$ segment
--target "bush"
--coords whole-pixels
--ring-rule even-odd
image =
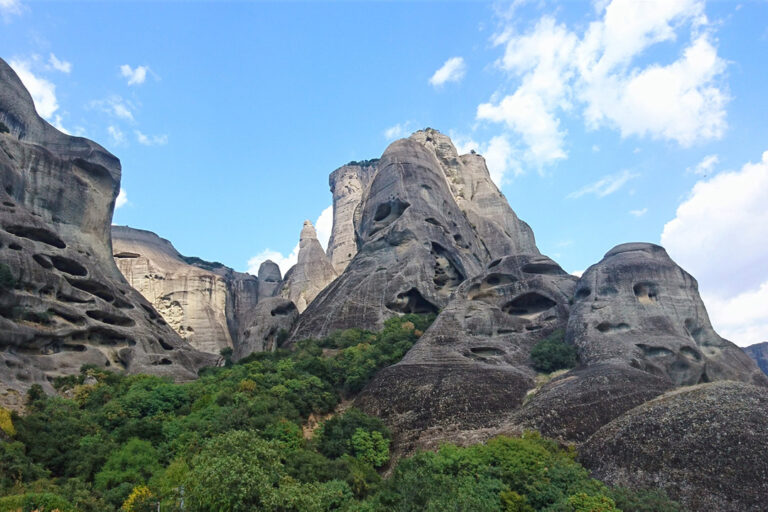
[[[557,330],[548,337],[541,341],[532,348],[530,356],[533,363],[533,367],[538,371],[549,373],[557,370],[573,368],[576,364],[577,360],[577,355],[576,348],[564,342],[564,330]]]
[[[386,459],[378,465],[382,465],[388,458],[388,449],[391,436],[388,430],[380,419],[368,415],[356,409],[352,408],[342,414],[332,417],[323,424],[316,436],[318,449],[320,453],[330,458],[338,458],[346,454],[358,456],[362,459],[371,458],[378,460],[385,454]],[[357,433],[357,447],[353,438]]]

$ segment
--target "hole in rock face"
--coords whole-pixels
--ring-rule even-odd
[[[50,257],[50,259],[53,265],[57,270],[76,276],[86,276],[88,273],[86,268],[78,262],[74,260],[64,257],[55,255]]]
[[[425,219],[425,222],[432,224],[439,227],[443,227],[442,226],[436,219],[430,217]]]
[[[501,260],[502,259],[496,259],[489,264],[487,268],[489,269],[494,267],[500,264]]]
[[[438,308],[422,296],[420,292],[415,287],[409,290],[398,294],[395,300],[386,305],[388,309],[402,313],[413,313],[417,314],[438,313]]]
[[[113,346],[121,344],[126,344],[132,346],[136,344],[136,341],[120,333],[104,327],[95,327],[89,330],[88,340],[100,344]]]
[[[529,317],[534,316],[555,306],[555,301],[537,292],[528,292],[514,299],[503,306],[502,311],[511,315],[525,317]]]
[[[158,361],[153,363],[155,365],[169,365],[173,364],[171,360],[167,358],[163,358]]]
[[[498,275],[491,275],[486,279],[486,283],[493,286],[497,285],[500,283],[500,279]]]
[[[67,280],[71,286],[96,296],[108,302],[113,301],[115,297],[107,286],[94,280],[89,279],[79,280],[71,279],[67,278]]]
[[[86,315],[96,320],[110,325],[123,326],[131,326],[135,325],[135,321],[131,318],[99,310],[90,310],[86,311]]]
[[[141,254],[130,252],[124,251],[126,252],[121,252],[113,255],[113,257],[123,259],[128,259],[139,258]]]
[[[158,338],[158,342],[164,350],[172,350],[174,349],[173,346],[172,346],[166,342],[162,338]]]
[[[469,349],[472,354],[484,357],[501,356],[505,355],[504,351],[497,348],[491,347],[474,347]]]
[[[43,228],[15,225],[4,228],[8,231],[8,232],[20,237],[34,241],[41,242],[54,247],[62,249],[66,247],[66,244],[54,233]]]
[[[22,246],[16,243],[10,243],[8,247],[10,248],[8,249],[19,251],[17,250],[22,250]]]
[[[122,309],[134,309],[134,306],[130,303],[124,299],[118,297],[114,299],[113,305],[116,307]]]
[[[675,354],[670,350],[666,348],[662,347],[652,346],[644,344],[636,344],[636,346],[642,350],[645,356],[650,358],[671,357]]]
[[[578,289],[575,294],[575,299],[577,300],[581,300],[590,296],[591,294],[591,289],[585,286]]]
[[[287,304],[278,306],[270,311],[271,316],[285,316],[291,314],[296,308],[292,302]]]
[[[647,282],[641,282],[634,285],[633,290],[635,295],[640,303],[649,304],[658,301],[658,287],[655,283]]]
[[[464,274],[457,267],[452,260],[451,256],[445,248],[433,241],[431,253],[435,260],[433,281],[439,294],[448,294],[465,279]]]
[[[373,219],[374,223],[369,233],[370,236],[385,228],[397,220],[410,205],[410,204],[398,198],[395,198],[385,203],[379,204],[376,209]]]
[[[40,254],[34,254],[33,257],[34,261],[44,268],[49,269],[53,268],[53,265],[51,261],[47,256]]]
[[[528,263],[522,267],[522,271],[526,273],[548,275],[562,275],[567,273],[553,262],[535,262],[533,263]]]
[[[602,333],[608,333],[625,332],[629,330],[630,326],[625,323],[621,323],[615,324],[608,322],[600,322],[596,327],[597,330]]]
[[[158,318],[158,316],[153,309],[145,304],[140,304],[143,309],[147,312],[150,318],[150,319],[154,320]]]
[[[696,361],[700,361],[702,357],[699,352],[689,347],[684,347],[679,351],[683,356],[691,360]]]
[[[597,295],[610,297],[618,295],[618,291],[615,287],[611,286],[604,286],[599,289],[598,293],[599,294]]]

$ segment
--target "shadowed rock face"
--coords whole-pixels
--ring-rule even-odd
[[[766,374],[768,375],[768,342],[764,342],[756,344],[743,348],[744,352],[757,363],[758,367]]]
[[[309,303],[331,282],[338,276],[317,238],[314,226],[307,220],[304,224],[301,234],[297,263],[288,271],[282,284],[281,295],[295,304],[299,312],[304,311]]]
[[[247,323],[244,327],[234,351],[233,357],[236,361],[254,352],[275,351],[286,340],[289,332],[299,315],[298,311],[294,303],[289,300],[279,297],[264,298],[250,313]]]
[[[301,316],[292,338],[321,337],[335,330],[351,327],[378,329],[386,318],[395,314],[414,312],[435,312],[448,303],[452,291],[467,277],[479,273],[489,258],[488,252],[478,239],[470,224],[453,199],[440,166],[433,153],[414,140],[404,139],[391,144],[378,164],[378,171],[358,208],[359,222],[355,223],[360,249],[341,276],[323,291]]]
[[[432,325],[401,362],[380,372],[356,400],[356,405],[366,411],[383,417],[398,435],[397,446],[404,451],[430,446],[434,432],[422,432],[427,429],[453,432],[451,439],[462,437],[475,438],[471,430],[497,425],[520,406],[528,390],[534,387],[535,372],[529,367],[529,354],[533,345],[556,330],[565,328],[568,317],[568,302],[573,293],[576,278],[566,273],[552,259],[535,254],[508,257],[492,262],[483,273],[463,283]]]
[[[185,258],[177,252],[170,242],[148,231],[113,225],[112,232],[114,257],[118,267],[129,283],[147,299],[178,334],[198,350],[215,354],[227,347],[231,348],[240,342],[238,333],[242,330],[245,318],[260,300],[260,282],[256,277],[238,272],[219,264],[205,262],[196,258]]]
[[[348,164],[332,172],[329,177],[329,184],[333,197],[333,226],[328,245],[327,254],[337,273],[341,274],[358,251],[355,233],[354,218],[356,209],[361,202],[365,191],[370,183],[377,170],[378,160],[373,160],[360,163]]]
[[[0,262],[11,270],[16,286],[0,289],[0,401],[9,406],[19,406],[19,395],[36,382],[53,391],[48,382],[56,376],[78,372],[84,363],[188,379],[196,377],[197,369],[216,360],[193,349],[176,334],[148,302],[125,281],[112,259],[110,225],[121,174],[119,161],[102,147],[88,140],[61,134],[37,115],[31,98],[12,69],[0,59],[0,122],[5,127],[0,134]]]
[[[593,476],[609,484],[637,488],[659,486],[691,512],[756,512],[765,510],[768,493],[768,431],[768,392],[766,388],[735,382],[719,382],[678,389],[637,407],[598,430],[580,450],[580,461],[593,472]]]

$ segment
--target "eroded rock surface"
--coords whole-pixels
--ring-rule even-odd
[[[337,277],[337,273],[318,240],[315,228],[308,219],[304,223],[301,233],[297,263],[287,271],[282,286],[281,295],[290,300],[295,304],[299,312],[304,311],[307,307],[323,289]]]
[[[357,245],[354,222],[355,211],[362,200],[364,193],[376,172],[378,167],[378,160],[370,160],[362,162],[352,162],[333,171],[329,177],[329,184],[333,198],[333,226],[328,245],[327,254],[337,273],[341,274],[357,252]]]
[[[738,347],[717,335],[710,323],[694,278],[673,262],[663,248],[652,244],[633,243],[620,245],[610,250],[601,261],[588,269],[576,285],[565,340],[578,348],[581,367],[545,385],[515,416],[517,424],[572,441],[582,441],[608,421],[651,398],[675,387],[722,380],[734,380],[768,386],[768,380]]]
[[[678,389],[635,408],[601,428],[580,449],[580,461],[593,472],[593,476],[609,484],[634,488],[651,487],[663,488],[672,498],[680,501],[687,511],[757,512],[765,510],[768,493],[768,426],[768,389],[737,382],[719,382]]]
[[[238,333],[242,330],[244,322],[259,300],[261,283],[256,277],[235,271],[220,264],[206,262],[197,258],[186,258],[177,252],[171,243],[151,232],[120,226],[113,226],[112,231],[114,257],[118,267],[132,287],[141,293],[155,308],[178,334],[198,350],[216,354],[226,347],[232,348],[240,341]]]
[[[147,300],[130,287],[118,270],[112,258],[110,225],[121,176],[120,161],[102,147],[88,140],[62,134],[37,115],[32,99],[13,70],[0,59],[0,248],[0,260],[12,277],[0,287],[0,381],[3,389],[0,401],[18,407],[19,396],[35,382],[52,392],[49,382],[56,376],[75,373],[86,363],[185,379],[194,378],[201,366],[215,363],[217,359],[196,351],[173,331]]]
[[[298,310],[292,301],[279,297],[270,297],[262,300],[249,315],[249,321],[243,328],[239,343],[236,345],[233,356],[235,360],[240,359],[254,352],[274,351],[287,341],[289,332],[299,316]]]
[[[386,317],[407,312],[435,312],[447,305],[452,292],[467,278],[478,274],[494,257],[506,251],[516,254],[525,252],[538,254],[529,228],[516,217],[491,181],[482,158],[474,155],[459,158],[449,139],[433,130],[425,130],[391,144],[376,165],[376,173],[355,210],[353,221],[358,252],[349,263],[344,273],[318,296],[299,320],[293,338],[324,336],[336,329],[352,327],[379,329]],[[479,234],[501,237],[488,248]]]
[[[427,331],[401,362],[380,372],[356,400],[356,406],[385,419],[398,436],[397,446],[404,451],[429,447],[436,430],[451,431],[451,438],[474,437],[470,431],[498,425],[521,405],[526,394],[534,385],[535,372],[530,367],[530,350],[538,341],[566,327],[569,303],[577,279],[568,274],[549,258],[537,254],[506,257],[491,263],[484,272],[460,285],[454,296]]]
[[[259,298],[260,300],[265,298],[272,297],[279,293],[282,282],[281,272],[279,266],[274,262],[270,260],[265,260],[260,266],[258,271],[259,291]]]

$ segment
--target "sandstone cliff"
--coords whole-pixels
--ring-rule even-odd
[[[409,312],[435,312],[447,305],[452,292],[467,278],[477,275],[491,261],[507,254],[538,254],[530,227],[518,219],[492,181],[482,158],[476,155],[458,156],[449,138],[432,129],[416,132],[412,137],[394,142],[362,179],[360,170],[342,167],[331,178],[334,196],[340,199],[334,204],[335,218],[344,225],[334,226],[336,240],[345,240],[346,255],[353,255],[342,275],[323,291],[301,316],[292,338],[318,337],[346,327],[380,328],[384,319],[392,315]],[[355,184],[346,195],[336,191],[342,181]],[[359,194],[360,198],[352,216],[354,235],[349,232],[349,213]],[[332,253],[335,257],[341,245],[334,243]],[[351,240],[354,236],[357,252],[353,253]],[[370,184],[364,186],[371,173]]]
[[[323,289],[337,277],[337,273],[317,238],[315,229],[311,222],[306,220],[301,231],[297,263],[287,271],[283,282],[280,294],[294,303],[299,312],[304,311],[307,307]]]
[[[114,257],[118,267],[129,283],[147,299],[178,334],[198,350],[216,354],[226,347],[232,348],[239,343],[246,318],[258,303],[260,294],[260,281],[254,276],[237,272],[220,264],[205,262],[196,258],[186,258],[178,253],[171,243],[151,232],[113,225],[112,232]]]
[[[0,289],[0,379],[2,385],[1,400],[7,405],[18,405],[18,395],[36,382],[51,390],[49,382],[55,376],[77,372],[84,363],[188,379],[195,377],[200,366],[214,363],[217,359],[198,352],[180,338],[145,299],[128,285],[112,259],[110,228],[115,199],[119,190],[121,170],[119,160],[94,142],[60,133],[36,114],[32,99],[13,70],[0,59],[0,263],[6,276]]]

